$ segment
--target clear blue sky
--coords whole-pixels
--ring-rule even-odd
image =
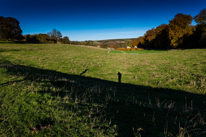
[[[178,13],[189,14],[193,16],[197,15],[202,9],[206,8],[206,0],[34,0],[36,1],[28,0],[0,0],[0,16],[7,17],[14,17],[20,22],[20,26],[23,30],[23,34],[29,34],[46,33],[50,31],[55,28],[61,32],[63,36],[68,36],[72,40],[80,40],[78,41],[89,40],[115,39],[118,38],[136,38],[143,35],[147,30],[157,26],[164,23],[168,24],[171,19]]]

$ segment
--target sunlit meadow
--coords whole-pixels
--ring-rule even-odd
[[[49,136],[177,136],[192,135],[205,136],[206,128],[205,120],[206,96],[206,49],[169,50],[169,51],[109,51],[105,49],[90,46],[59,44],[14,44],[0,44],[0,135],[5,136],[40,136],[44,135]],[[118,72],[121,73],[121,83],[118,82]]]

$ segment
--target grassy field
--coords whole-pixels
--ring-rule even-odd
[[[165,50],[166,51],[162,50],[163,51],[159,50],[140,50],[126,51],[112,50],[111,49],[110,53],[114,53],[127,54],[132,54],[136,55],[141,54],[147,54],[156,53],[169,52]]]
[[[8,44],[0,43],[0,135],[3,136],[124,136],[157,136],[161,137],[168,136],[206,136],[206,101],[206,49],[193,49],[161,52],[159,51],[150,51],[155,54],[142,54],[138,51],[134,51],[141,55],[121,54],[113,54],[112,49],[109,55],[108,50],[94,47],[84,46],[56,44]],[[118,83],[118,72],[121,72],[121,83]]]

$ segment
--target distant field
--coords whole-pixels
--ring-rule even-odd
[[[5,44],[0,43],[0,135],[5,136],[110,136],[181,136],[185,135],[202,136],[206,136],[206,100],[206,49],[195,49],[167,51],[144,50],[138,51],[117,51],[111,50],[109,55],[108,50],[96,47],[61,44]],[[121,83],[118,83],[118,72],[121,72]],[[139,54],[136,56],[131,54]]]
[[[111,49],[110,53],[114,53],[125,54],[136,54],[134,55],[143,54],[155,53],[159,53],[168,52],[168,51],[161,50],[163,51],[159,50],[140,50],[126,51],[112,50]]]

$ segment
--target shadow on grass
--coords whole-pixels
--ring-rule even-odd
[[[46,43],[42,42],[35,42],[21,41],[0,41],[0,44],[56,44],[54,43],[48,43],[44,42]]]
[[[87,72],[89,70],[87,69],[81,73],[80,76],[81,76]]]
[[[20,51],[22,50],[16,49],[9,50],[7,49],[0,49],[0,52],[5,52],[16,51]]]
[[[5,48],[0,48],[0,53],[3,52],[10,52],[15,51],[13,52],[24,51],[32,51],[41,50],[39,49],[34,49],[36,50],[32,49],[8,49],[10,48],[6,49],[7,48],[3,49]]]
[[[0,68],[5,68],[8,74],[23,77],[23,80],[12,81],[5,83],[0,83],[0,86],[5,86],[8,84],[12,84],[15,82],[19,82],[27,80],[33,82],[37,82],[44,83],[45,87],[53,86],[59,88],[58,93],[51,90],[41,90],[37,92],[44,94],[49,93],[54,97],[58,96],[64,98],[72,88],[75,93],[71,96],[74,100],[77,96],[86,102],[99,105],[104,104],[105,119],[109,120],[110,126],[114,126],[118,127],[118,136],[133,136],[137,135],[146,136],[159,136],[160,133],[176,135],[182,132],[194,135],[195,134],[204,132],[206,128],[205,123],[205,113],[206,103],[205,105],[206,96],[185,92],[185,91],[161,88],[155,88],[147,86],[136,85],[123,83],[114,82],[78,75],[73,75],[50,70],[39,69],[37,68],[13,64],[7,61],[0,61]],[[194,125],[198,130],[189,132]],[[85,71],[80,74],[86,73],[86,69]],[[101,128],[107,128],[106,126]],[[201,135],[205,137],[205,134]]]

